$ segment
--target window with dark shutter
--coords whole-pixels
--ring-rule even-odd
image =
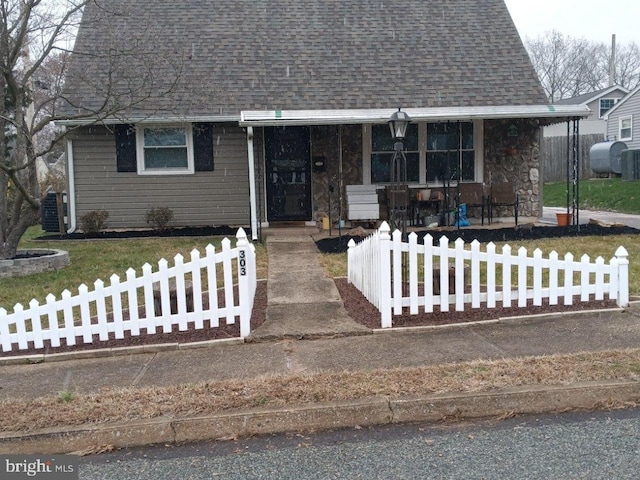
[[[136,133],[135,126],[130,124],[114,125],[116,148],[117,172],[137,172],[136,147]]]
[[[209,123],[193,123],[193,130],[194,163],[195,171],[214,171],[213,135],[213,124]]]

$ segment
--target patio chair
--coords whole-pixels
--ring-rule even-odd
[[[458,186],[458,191],[457,202],[458,206],[462,204],[466,204],[467,211],[471,208],[481,208],[481,222],[484,226],[485,210],[487,203],[487,198],[484,189],[484,185],[481,183],[460,183]]]
[[[513,207],[515,222],[516,226],[518,223],[518,217],[519,197],[514,184],[510,182],[505,182],[501,183],[493,183],[490,185],[490,189],[488,205],[488,219],[490,224],[493,221],[494,209],[498,207]]]

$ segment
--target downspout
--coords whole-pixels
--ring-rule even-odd
[[[67,165],[68,195],[67,193],[68,211],[69,227],[67,231],[68,234],[74,233],[76,229],[76,214],[75,191],[74,159],[73,152],[73,143],[71,139],[67,139]]]
[[[249,179],[250,210],[251,236],[254,241],[258,240],[257,208],[255,186],[255,171],[254,156],[253,133],[253,127],[249,126],[247,130],[248,159]]]

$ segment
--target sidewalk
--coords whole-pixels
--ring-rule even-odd
[[[266,239],[269,262],[267,321],[251,335],[255,341],[212,342],[198,348],[186,346],[152,347],[143,353],[132,353],[134,349],[114,353],[94,351],[82,353],[86,358],[62,355],[38,364],[0,364],[0,398],[32,398],[67,391],[99,393],[103,388],[142,386],[163,386],[238,378],[250,378],[268,374],[281,374],[305,372],[360,370],[366,371],[378,368],[410,367],[471,360],[592,351],[619,348],[637,348],[640,344],[640,306],[634,305],[625,310],[551,315],[454,326],[373,332],[356,323],[347,315],[333,281],[327,278],[317,260],[318,252],[310,235],[283,236],[275,234]],[[0,451],[10,444],[0,435]],[[128,438],[123,445],[144,444]],[[299,429],[304,430],[306,425],[297,416]],[[349,404],[343,408],[356,408]]]

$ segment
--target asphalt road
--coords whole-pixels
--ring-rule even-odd
[[[193,479],[417,479],[629,479],[637,479],[640,468],[640,409],[615,412],[599,412],[516,418],[507,420],[460,425],[402,425],[365,429],[354,429],[310,435],[287,435],[269,436],[239,441],[208,442],[178,447],[159,447],[120,451],[81,459],[80,479]]]

